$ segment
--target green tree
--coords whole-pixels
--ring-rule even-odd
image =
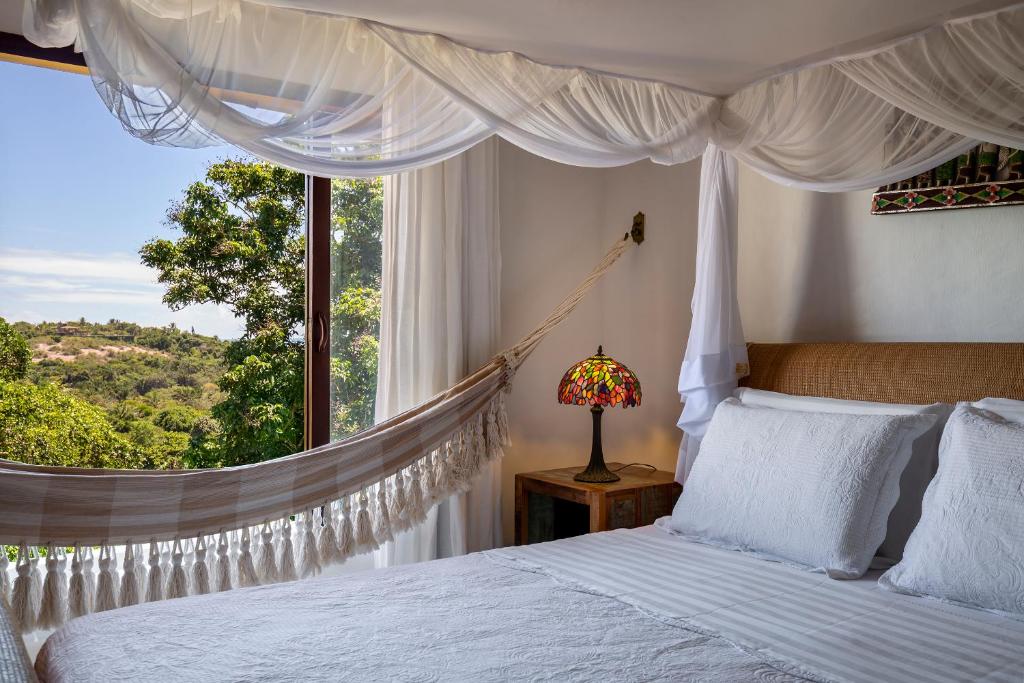
[[[336,179],[332,181],[332,290],[336,294],[353,286],[380,289],[382,253],[381,249],[383,205],[383,184],[380,178],[366,179]]]
[[[0,316],[0,381],[6,381],[23,379],[27,373],[31,357],[28,345],[24,337]]]
[[[331,308],[331,394],[332,438],[343,438],[373,425],[377,373],[381,282],[383,190],[381,178],[369,179],[335,179],[332,184],[332,229],[331,252],[332,265]]]
[[[196,462],[205,466],[246,464],[302,451],[303,445],[304,356],[302,343],[287,338],[282,330],[268,327],[245,341],[231,346],[227,354],[230,367],[218,384],[228,397],[213,407],[212,414],[220,426],[218,447],[214,451],[216,462]],[[212,454],[208,449],[205,454],[207,458]]]
[[[143,263],[158,270],[160,282],[167,286],[163,302],[176,311],[193,304],[210,303],[225,305],[245,323],[243,338],[229,343],[225,355],[229,369],[217,382],[225,398],[212,409],[221,429],[204,431],[204,438],[193,438],[185,457],[193,467],[254,462],[301,450],[303,396],[302,379],[303,345],[296,339],[305,311],[304,266],[305,247],[304,226],[305,179],[301,174],[265,163],[229,160],[211,165],[204,181],[189,185],[182,200],[172,205],[167,215],[168,223],[183,233],[178,240],[151,240],[140,249]]]
[[[379,344],[380,290],[367,287],[349,287],[337,295],[331,309],[332,322],[331,395],[332,438],[341,438],[357,433],[373,424]]]
[[[301,174],[260,162],[230,160],[211,165],[203,181],[192,184],[168,213],[168,223],[183,233],[177,240],[152,240],[141,249],[142,262],[156,269],[166,289],[164,300],[174,310],[205,302],[226,305],[244,322],[244,336],[228,345],[224,356],[229,370],[216,382],[224,398],[211,409],[218,428],[194,430],[185,458],[194,466],[230,465],[264,460],[301,450],[303,429],[303,380],[304,346],[301,333],[305,312],[305,179]],[[332,271],[332,370],[335,434],[349,434],[371,424],[376,373],[380,286],[382,187],[380,180],[334,180],[332,196]],[[146,339],[145,343],[161,349],[163,341]]]
[[[39,386],[23,382],[0,382],[0,458],[43,465],[115,468],[145,468],[164,467],[168,464],[161,459],[156,459],[113,429],[102,409],[75,397],[60,387],[49,383]]]
[[[191,433],[203,419],[203,412],[189,406],[175,403],[160,410],[154,418],[153,423],[164,430],[186,433]]]
[[[174,311],[189,305],[210,302],[226,305],[244,322],[246,335],[253,335],[273,325],[292,337],[304,318],[304,216],[305,182],[301,174],[266,163],[227,160],[210,165],[204,182],[196,182],[188,187],[182,200],[173,204],[167,214],[168,224],[182,231],[182,237],[174,241],[163,239],[151,240],[140,249],[143,263],[158,270],[160,282],[167,286],[163,300]]]

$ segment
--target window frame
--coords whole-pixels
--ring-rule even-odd
[[[307,449],[330,443],[330,318],[331,262],[330,256],[331,240],[331,178],[306,175],[306,287],[305,364],[304,441]]]
[[[73,46],[58,48],[45,48],[37,46],[21,35],[0,31],[0,60],[10,62],[83,74],[89,74],[83,55],[75,51]]]

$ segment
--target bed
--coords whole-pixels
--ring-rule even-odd
[[[172,676],[191,681],[413,680],[418,681],[576,680],[853,681],[1019,681],[1024,670],[1024,623],[983,612],[880,591],[873,573],[858,581],[841,581],[737,553],[683,541],[653,527],[644,527],[391,569],[148,604],[76,619],[48,639],[36,662],[40,678],[47,681],[160,681]]]
[[[689,542],[660,529],[647,527],[591,535],[533,546],[502,549],[423,564],[146,604],[76,619],[51,636],[36,659],[36,671],[44,681],[164,680],[171,676],[189,681],[274,680],[617,680],[1020,681],[1024,675],[1024,621],[880,590],[873,572],[856,581],[840,581],[748,555]],[[750,346],[750,387],[839,398],[911,402],[971,400],[993,395],[1024,399],[1024,344],[795,344]]]

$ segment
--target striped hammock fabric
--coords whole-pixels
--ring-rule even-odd
[[[510,438],[504,401],[517,368],[550,330],[563,321],[630,244],[626,238],[616,243],[584,281],[531,334],[456,385],[419,406],[348,439],[271,461],[219,469],[155,471],[46,467],[0,460],[0,543],[18,547],[12,580],[8,555],[0,552],[0,601],[7,604],[17,628],[23,632],[56,627],[73,617],[139,603],[303,578],[317,574],[325,566],[374,549],[397,533],[422,522],[433,504],[467,488],[484,463],[500,457]]]

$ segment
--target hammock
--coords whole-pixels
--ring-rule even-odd
[[[431,505],[467,488],[484,463],[499,457],[510,439],[504,401],[516,370],[548,332],[568,316],[597,281],[629,247],[628,235],[616,243],[583,282],[530,334],[453,387],[421,405],[346,440],[261,463],[218,469],[154,471],[45,467],[0,459],[0,543],[17,546],[16,578],[10,583],[7,554],[0,552],[0,601],[8,604],[16,626],[23,632],[60,626],[69,618],[134,604],[313,576],[325,566],[371,550],[423,520]]]

